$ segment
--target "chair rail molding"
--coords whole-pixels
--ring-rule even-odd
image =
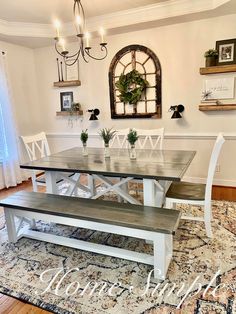
[[[215,133],[165,133],[164,136],[165,139],[184,139],[203,140],[213,140],[217,137],[218,133],[219,132]],[[50,138],[76,138],[80,137],[80,133],[52,133],[48,132],[47,135]],[[234,133],[222,132],[226,140],[236,140],[236,133]],[[94,133],[88,135],[91,138],[97,139],[101,137],[98,134]]]

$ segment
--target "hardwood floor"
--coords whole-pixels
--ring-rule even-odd
[[[41,309],[31,305],[25,303],[10,297],[0,294],[0,313],[3,314],[45,314],[50,312]],[[230,187],[214,186],[213,188],[212,199],[217,200],[236,201],[236,187]],[[0,199],[4,198],[15,192],[23,190],[32,191],[31,181],[29,180],[16,187],[5,189],[0,191]],[[46,190],[43,186],[41,189],[42,192]]]

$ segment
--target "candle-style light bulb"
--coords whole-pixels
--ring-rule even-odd
[[[58,39],[60,36],[60,30],[61,24],[59,20],[55,20],[54,23],[54,25],[56,29],[56,35]]]
[[[104,43],[104,39],[105,31],[103,27],[101,27],[99,33],[100,31],[101,39],[101,43]]]
[[[90,47],[89,42],[90,37],[90,33],[88,32],[85,33],[86,43],[86,48],[89,47]]]
[[[77,14],[76,19],[76,23],[79,27],[82,23],[82,20],[79,14],[78,16]]]
[[[66,43],[64,38],[61,38],[59,43],[62,48],[63,53],[65,51],[66,51],[65,45]]]

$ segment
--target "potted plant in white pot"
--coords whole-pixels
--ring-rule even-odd
[[[80,137],[83,147],[83,156],[87,156],[88,154],[87,148],[88,134],[88,130],[86,129],[87,130],[82,130]]]
[[[136,155],[135,144],[138,139],[138,135],[136,130],[134,129],[130,129],[128,135],[127,134],[127,139],[130,145],[130,159],[132,160],[136,159]]]
[[[104,143],[104,154],[105,158],[109,158],[110,156],[109,145],[110,141],[114,136],[117,131],[112,129],[112,128],[109,129],[105,128],[103,130],[102,128],[99,132],[100,137],[103,139]]]
[[[213,49],[209,49],[209,50],[205,52],[204,56],[206,59],[206,64],[205,62],[206,67],[216,66],[217,64],[218,55],[219,55],[217,50]]]

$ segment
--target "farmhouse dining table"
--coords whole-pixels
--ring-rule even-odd
[[[136,204],[141,204],[138,200],[131,196],[124,187],[127,182],[137,179],[141,179],[143,183],[143,201],[144,205],[161,207],[163,204],[164,196],[172,181],[180,181],[188,168],[195,155],[196,151],[172,150],[158,150],[146,149],[136,150],[137,156],[136,160],[131,160],[129,156],[129,149],[123,149],[110,148],[110,158],[104,158],[104,152],[103,148],[88,148],[88,156],[83,156],[81,147],[76,147],[53,154],[21,165],[21,168],[25,169],[45,171],[46,189],[47,193],[58,194],[58,187],[56,183],[59,177],[64,180],[70,183],[70,187],[67,192],[70,196],[79,188],[88,193],[92,199],[97,199],[108,192],[113,191],[129,203]],[[94,188],[92,182],[99,179],[106,187],[98,192]],[[80,174],[89,174],[90,182],[87,187],[80,182]],[[67,173],[75,173],[75,175],[70,177]],[[119,178],[119,180],[114,180],[114,177]]]

